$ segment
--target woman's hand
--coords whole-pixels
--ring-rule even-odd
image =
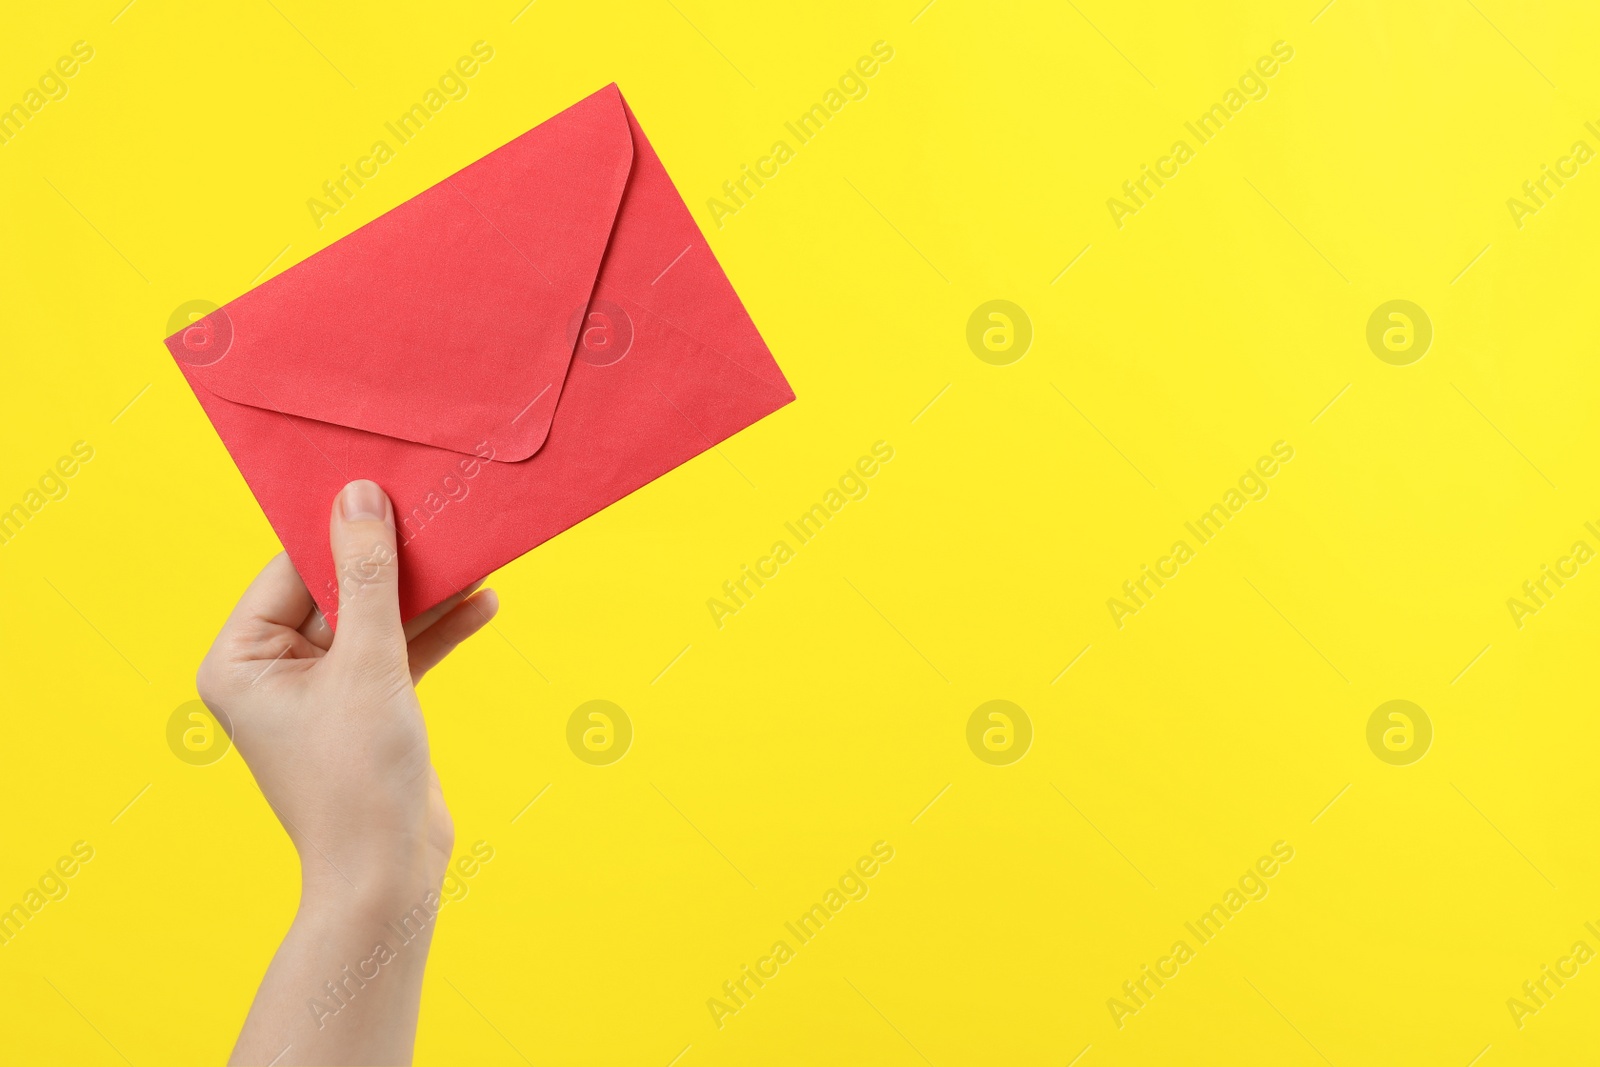
[[[301,908],[264,981],[234,1052],[235,1062],[390,1062],[409,1061],[431,921],[422,936],[391,946],[393,961],[371,964],[376,941],[397,941],[390,926],[437,894],[453,847],[453,828],[430,757],[426,730],[414,686],[424,673],[490,620],[498,607],[494,592],[466,590],[401,627],[398,603],[398,558],[392,505],[375,482],[357,480],[344,488],[333,508],[329,537],[340,583],[336,636],[284,554],[274,558],[246,591],[198,670],[198,694],[221,721],[299,853],[302,876]]]

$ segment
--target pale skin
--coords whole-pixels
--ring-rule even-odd
[[[275,557],[248,588],[202,663],[197,678],[200,697],[227,727],[238,750],[299,853],[302,881],[299,909],[260,986],[229,1061],[234,1064],[410,1064],[424,970],[434,923],[418,921],[416,908],[434,904],[453,849],[454,829],[431,758],[416,686],[424,674],[491,619],[499,606],[493,591],[467,589],[402,626],[398,602],[398,567],[392,506],[377,484],[360,480],[345,487],[331,508],[330,545],[339,575],[340,605],[335,636],[285,554]],[[405,941],[392,925],[410,916],[414,937]],[[388,945],[387,959],[375,959],[378,944]],[[326,988],[330,981],[344,991],[338,999]]]

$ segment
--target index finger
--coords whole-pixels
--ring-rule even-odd
[[[280,553],[271,559],[246,590],[229,617],[227,627],[245,621],[258,621],[294,629],[304,622],[314,606],[313,598],[285,553]]]

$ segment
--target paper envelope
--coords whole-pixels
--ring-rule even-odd
[[[166,340],[168,347],[324,614],[335,618],[339,583],[328,545],[328,513],[339,488],[354,478],[381,484],[394,504],[400,550],[402,615],[408,619],[791,401],[793,393],[616,86],[610,85]]]

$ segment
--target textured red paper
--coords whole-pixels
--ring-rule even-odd
[[[336,615],[339,585],[328,546],[328,512],[341,486],[369,477],[394,501],[400,541],[402,615],[410,618],[793,400],[794,395],[616,86],[612,84],[175,335],[166,344],[324,614]]]

